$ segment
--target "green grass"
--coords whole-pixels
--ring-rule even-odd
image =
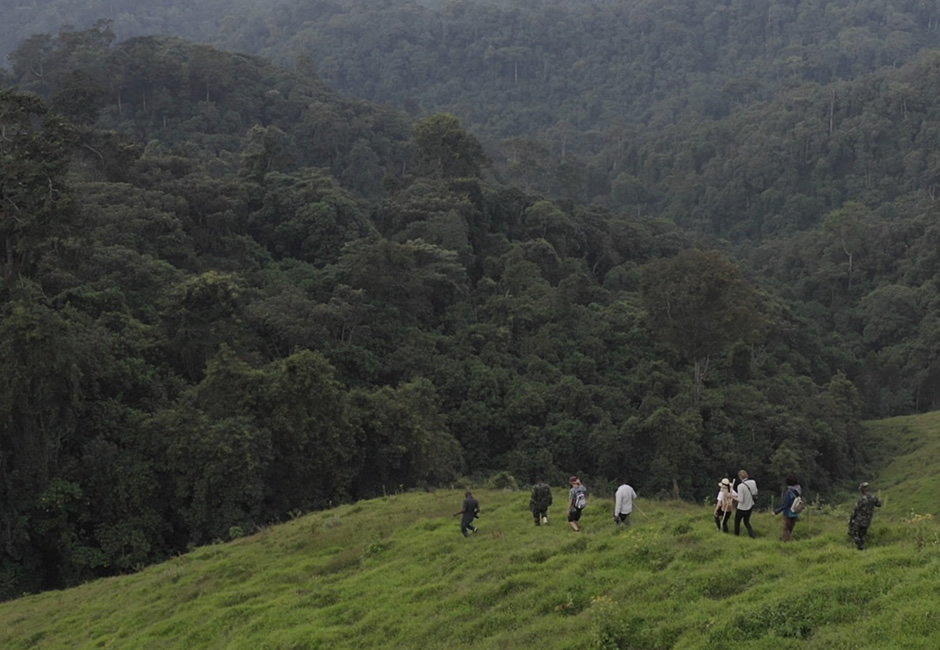
[[[762,512],[753,516],[758,540],[718,533],[707,508],[679,502],[639,501],[633,528],[617,530],[611,521],[612,503],[596,494],[585,512],[583,533],[575,534],[563,520],[563,506],[552,507],[550,525],[536,528],[527,510],[528,493],[475,490],[483,509],[477,535],[462,539],[455,512],[463,499],[459,491],[396,495],[312,514],[234,542],[206,547],[130,576],[97,581],[74,589],[26,597],[0,605],[0,648],[542,648],[717,649],[737,645],[752,648],[884,649],[940,647],[940,537],[933,518],[909,518],[899,493],[921,494],[932,478],[929,464],[907,475],[903,458],[922,460],[939,440],[918,433],[940,419],[935,415],[872,424],[870,431],[882,449],[894,448],[899,460],[889,463],[877,482],[890,490],[892,509],[876,513],[866,553],[856,551],[845,533],[848,505],[812,508],[800,519],[791,545],[779,542],[781,519]],[[557,489],[554,503],[563,504],[566,493]]]
[[[887,463],[879,472],[877,488],[885,503],[884,510],[895,515],[909,516],[911,512],[940,517],[940,501],[937,497],[940,492],[940,411],[920,415],[897,417],[868,423],[866,429],[875,442],[873,451],[876,457],[885,459]]]

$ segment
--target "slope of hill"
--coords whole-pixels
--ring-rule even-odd
[[[876,514],[867,553],[856,552],[846,536],[846,508],[816,503],[798,523],[793,544],[778,542],[780,521],[765,511],[754,516],[758,540],[724,535],[714,530],[707,505],[639,500],[633,528],[616,529],[610,519],[610,498],[597,493],[586,510],[583,534],[572,533],[562,518],[566,493],[557,489],[549,526],[532,527],[525,492],[477,490],[483,509],[477,536],[464,540],[452,515],[462,500],[458,490],[444,491],[395,495],[308,515],[227,544],[212,545],[130,576],[97,581],[71,590],[31,596],[0,605],[0,646],[6,648],[123,647],[146,648],[463,648],[718,648],[741,642],[753,648],[936,648],[940,642],[937,613],[925,604],[936,597],[940,565],[940,535],[931,517],[904,518],[896,506]],[[873,424],[872,432],[892,436],[902,427],[911,435],[940,417],[936,415]],[[917,492],[925,488],[924,472],[903,479],[892,463],[883,482]],[[913,452],[913,436],[894,444],[901,453]]]
[[[904,416],[869,422],[866,427],[870,439],[877,441],[874,451],[877,456],[890,460],[880,472],[880,485],[885,499],[885,510],[896,516],[929,515],[940,518],[940,502],[936,499],[940,491],[940,474],[936,467],[936,459],[940,457],[940,411],[912,416]]]

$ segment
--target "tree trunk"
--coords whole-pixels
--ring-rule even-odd
[[[693,402],[697,404],[700,400],[703,386],[704,378],[707,373],[709,362],[709,357],[707,356],[702,359],[696,359],[694,363],[694,374],[693,397]]]

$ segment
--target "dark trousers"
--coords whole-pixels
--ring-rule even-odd
[[[542,509],[534,508],[532,510],[536,527],[537,526],[540,526],[542,517],[547,517],[547,507]]]
[[[731,516],[732,512],[730,511],[724,512],[720,511],[715,514],[715,522],[718,529],[724,532],[729,532],[728,527],[728,522]]]
[[[865,538],[867,533],[868,527],[852,523],[849,527],[849,533],[859,550],[865,550]]]
[[[476,532],[476,529],[473,525],[473,519],[467,520],[465,519],[461,521],[461,532],[464,537],[469,537],[469,531]]]
[[[735,514],[734,525],[734,535],[740,535],[740,523],[743,521],[750,537],[755,538],[756,536],[750,523],[750,518],[752,513],[752,509],[744,510],[737,509]]]

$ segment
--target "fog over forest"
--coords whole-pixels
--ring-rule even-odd
[[[0,598],[120,573],[308,511],[396,491],[480,482],[505,472],[521,485],[579,474],[598,485],[626,474],[640,493],[699,500],[713,491],[715,478],[745,466],[769,488],[795,473],[812,495],[830,495],[873,466],[861,421],[940,409],[940,2],[681,0],[322,1],[88,2],[2,0],[0,95],[0,260],[0,515]]]

